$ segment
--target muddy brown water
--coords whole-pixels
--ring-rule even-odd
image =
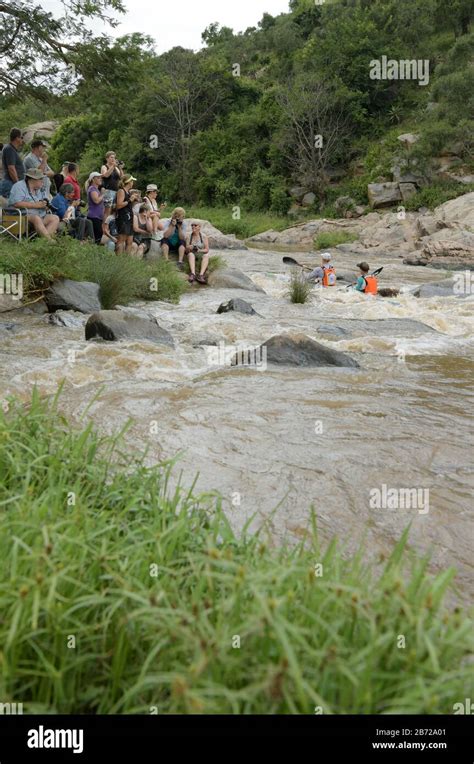
[[[432,550],[434,568],[456,566],[461,597],[472,594],[473,380],[474,360],[474,297],[416,299],[406,291],[417,284],[444,279],[445,271],[405,267],[399,258],[385,259],[381,285],[402,287],[401,297],[386,300],[367,298],[341,288],[315,291],[307,305],[292,305],[286,295],[289,275],[281,261],[282,253],[252,250],[223,254],[228,266],[243,269],[267,294],[196,287],[176,306],[157,302],[145,306],[175,338],[176,350],[138,342],[117,343],[85,342],[83,328],[68,329],[48,325],[46,316],[3,314],[1,320],[19,323],[18,331],[0,333],[0,396],[15,394],[26,401],[34,384],[45,394],[54,393],[60,380],[65,381],[61,405],[72,421],[78,421],[100,389],[87,414],[103,432],[113,432],[131,418],[135,421],[126,438],[132,451],[148,447],[150,463],[178,456],[175,472],[187,486],[197,477],[196,491],[218,490],[222,495],[227,513],[237,531],[253,516],[253,528],[266,521],[276,540],[301,539],[307,526],[310,508],[314,506],[323,540],[337,534],[349,552],[363,542],[369,556],[388,555],[405,527],[411,522],[410,545],[420,552]],[[357,358],[361,369],[231,368],[209,343],[255,347],[276,333],[301,332]],[[429,501],[412,508],[373,507],[373,489],[416,489]],[[234,296],[248,300],[261,315],[251,317],[233,313],[215,315],[218,305]],[[344,272],[354,268],[354,256],[336,255],[336,263]],[[308,253],[295,257],[310,263]]]

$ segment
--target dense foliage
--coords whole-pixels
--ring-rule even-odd
[[[203,33],[204,48],[196,53],[178,47],[160,56],[154,54],[151,40],[138,34],[94,45],[87,43],[62,52],[67,63],[63,81],[57,72],[46,89],[37,87],[34,98],[19,90],[3,97],[0,130],[4,137],[11,124],[51,116],[63,120],[52,144],[51,163],[58,168],[63,160],[80,160],[82,177],[99,166],[106,150],[113,148],[141,182],[159,182],[163,198],[194,204],[286,213],[292,201],[287,191],[294,185],[302,185],[316,194],[315,206],[330,205],[336,196],[348,192],[359,202],[366,202],[366,183],[388,176],[400,145],[395,136],[411,130],[422,135],[416,153],[421,166],[428,166],[432,155],[453,148],[469,171],[474,167],[474,34],[471,30],[474,7],[469,0],[456,0],[447,6],[444,0],[329,0],[317,6],[313,0],[291,0],[288,13],[273,17],[266,12],[257,26],[239,34],[213,23]],[[383,57],[400,60],[430,60],[430,81],[425,87],[412,80],[370,79],[370,61]],[[76,76],[72,91],[70,80],[71,63]],[[91,3],[103,12],[108,3]],[[323,135],[323,146],[318,145],[317,135]]]
[[[0,409],[0,593],[2,661],[0,696],[4,702],[23,701],[26,713],[295,713],[304,714],[377,713],[452,714],[454,704],[469,696],[472,685],[472,623],[462,609],[448,610],[442,605],[455,573],[453,569],[431,576],[427,560],[410,559],[405,534],[386,561],[375,569],[362,561],[362,553],[346,559],[335,542],[321,549],[314,524],[299,546],[273,548],[264,531],[235,538],[216,495],[193,496],[188,487],[171,487],[169,464],[147,467],[144,455],[125,457],[123,437],[99,437],[90,424],[77,431],[70,429],[55,400],[47,404],[35,393],[28,407],[11,401]]]

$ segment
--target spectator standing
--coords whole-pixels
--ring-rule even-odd
[[[47,144],[40,139],[32,140],[30,153],[25,157],[24,162],[25,171],[29,169],[40,169],[43,173],[45,177],[44,184],[45,195],[47,199],[51,199],[51,178],[54,177],[54,173],[47,163],[47,155],[45,151]]]
[[[111,209],[115,204],[120,182],[123,176],[123,163],[117,161],[115,152],[109,150],[105,157],[105,162],[101,169],[101,173],[103,181],[103,187],[106,192],[104,200],[105,210],[105,216],[107,217]]]
[[[133,183],[137,179],[130,175],[126,175],[122,179],[119,185],[116,204],[117,210],[117,243],[116,252],[119,254],[125,251],[130,255],[133,251],[133,205],[137,202],[138,194],[132,194]]]
[[[8,198],[13,185],[19,181],[23,180],[25,176],[25,170],[24,165],[19,153],[24,144],[22,133],[19,128],[13,128],[10,132],[10,142],[2,149],[2,165],[3,177],[0,186],[0,195]]]
[[[92,172],[89,177],[85,187],[87,192],[88,206],[87,219],[91,221],[93,226],[95,243],[100,245],[103,233],[104,205],[105,192],[102,188],[102,175],[98,172]]]

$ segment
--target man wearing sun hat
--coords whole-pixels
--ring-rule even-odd
[[[8,202],[8,205],[24,211],[27,215],[29,225],[33,226],[38,235],[50,239],[56,232],[60,221],[58,215],[48,214],[48,203],[45,197],[44,184],[44,174],[39,168],[33,168],[26,171],[24,179],[19,181],[12,186]]]

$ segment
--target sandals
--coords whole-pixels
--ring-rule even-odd
[[[188,282],[191,284],[193,284],[196,279],[199,280],[199,277],[196,277],[194,273],[193,275],[192,272],[188,278]]]
[[[207,284],[207,277],[206,279],[205,275],[197,275],[196,278],[197,282],[201,284]]]

